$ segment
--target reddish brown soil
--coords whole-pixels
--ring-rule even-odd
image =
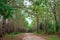
[[[13,37],[14,38],[8,37],[4,37],[0,40],[45,40],[47,39],[42,36],[42,35],[30,33],[25,33],[21,34],[18,34]]]

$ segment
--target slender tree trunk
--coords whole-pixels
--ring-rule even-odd
[[[1,40],[1,37],[3,37],[5,33],[5,31],[6,19],[3,18],[2,25],[2,27],[0,33],[0,40]]]
[[[56,7],[55,0],[54,0],[54,4],[53,11],[54,15],[55,25],[54,30],[56,34],[56,32],[57,22],[56,11]]]
[[[2,23],[3,21],[2,26],[2,34],[0,35],[4,36],[5,32],[6,20],[4,17],[3,19]]]
[[[58,15],[59,19],[58,17],[59,27],[59,33],[60,31],[60,0],[58,0]]]
[[[49,30],[48,23],[48,13],[45,14],[45,19],[44,28],[44,32],[47,33],[48,33],[48,28]]]
[[[39,33],[39,30],[40,28],[39,29],[40,25],[39,27],[40,23],[39,16],[37,14],[37,33]]]

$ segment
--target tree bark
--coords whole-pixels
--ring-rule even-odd
[[[44,32],[47,33],[48,33],[48,28],[49,30],[48,23],[48,13],[45,14],[45,19],[44,28]]]
[[[55,25],[54,30],[56,34],[56,32],[57,22],[56,11],[56,5],[55,0],[54,0],[54,4],[53,11],[55,23]]]
[[[5,32],[6,21],[7,20],[3,18],[2,24],[2,28],[0,36],[1,35],[2,38],[4,36]]]
[[[40,28],[39,24],[40,25],[39,15],[37,15],[36,19],[37,17],[37,33],[39,33],[39,28],[40,30],[39,26]]]
[[[58,16],[59,28],[59,33],[60,31],[60,0],[58,0]]]

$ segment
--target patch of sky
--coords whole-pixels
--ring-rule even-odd
[[[23,4],[27,7],[28,7],[33,4],[28,0],[24,0]]]
[[[28,24],[31,25],[32,21],[31,17],[26,17],[28,18],[25,18],[27,22],[28,20]]]

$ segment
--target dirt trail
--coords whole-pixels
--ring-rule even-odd
[[[42,35],[39,35],[39,34],[33,34],[33,33],[23,33],[23,34],[18,34],[14,36],[13,40],[46,40],[46,38],[43,37]],[[2,40],[10,40],[9,38],[4,38]],[[12,40],[12,39],[11,40]]]
[[[16,39],[14,40],[47,40],[45,38],[40,35],[36,34],[28,33],[24,33],[26,34],[18,35],[14,38]]]

